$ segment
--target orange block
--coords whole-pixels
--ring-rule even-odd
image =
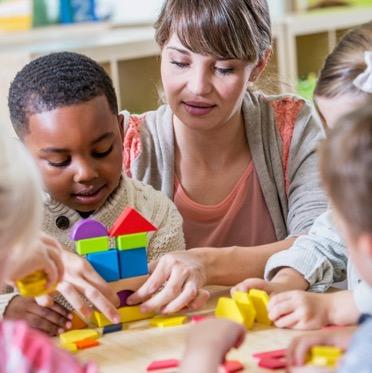
[[[87,325],[74,311],[73,315],[73,319],[71,321],[72,325],[70,329],[71,330],[77,330],[82,329],[87,327]]]
[[[86,339],[84,340],[83,340],[75,342],[77,348],[80,349],[84,349],[94,347],[99,345],[100,344],[98,340],[94,339]]]

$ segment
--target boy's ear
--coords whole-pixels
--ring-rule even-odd
[[[119,129],[122,140],[123,142],[124,138],[124,116],[122,114],[118,114],[117,118],[118,118]]]

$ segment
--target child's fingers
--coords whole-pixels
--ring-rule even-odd
[[[299,321],[298,314],[297,316],[296,312],[293,312],[289,314],[282,317],[274,321],[274,325],[279,328],[295,328],[296,325]]]
[[[63,317],[67,319],[72,319],[73,316],[71,312],[62,306],[55,302],[52,302],[54,303],[48,306],[48,307],[50,310],[55,312],[59,314]]]
[[[30,312],[27,316],[26,320],[28,324],[31,328],[36,329],[47,334],[52,337],[58,335],[59,333],[64,331],[64,329],[57,325],[44,318],[43,318],[38,315],[31,313]]]
[[[36,304],[32,304],[28,311],[29,313],[37,316],[41,319],[44,319],[48,321],[56,326],[60,329],[67,329],[68,327],[71,323],[69,319],[56,312],[55,311],[48,308],[42,307]]]
[[[273,321],[275,321],[284,316],[290,314],[295,311],[295,308],[293,302],[292,303],[290,299],[289,301],[284,301],[272,306],[270,302],[268,307],[269,313],[269,318]]]
[[[251,289],[260,289],[266,291],[268,290],[268,284],[265,280],[257,278],[250,278],[252,279],[247,279],[238,284],[234,287],[231,289],[231,293],[233,293],[237,291],[240,291],[245,292]]]
[[[295,295],[295,291],[287,291],[280,293],[276,293],[276,294],[271,296],[270,298],[269,305],[270,308],[273,308],[277,306],[281,303],[283,302],[287,302],[292,301]]]

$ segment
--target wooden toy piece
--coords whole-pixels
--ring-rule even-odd
[[[117,293],[124,289],[127,290],[137,291],[146,281],[149,277],[148,273],[147,275],[139,276],[131,278],[123,279],[114,282],[110,282],[108,285],[114,293]]]
[[[286,366],[286,359],[282,357],[283,358],[273,358],[267,357],[262,359],[261,359],[258,364],[258,366],[263,368],[275,370],[276,369],[284,369]]]
[[[245,320],[241,310],[238,306],[234,299],[233,299],[226,297],[219,297],[218,302],[215,310],[215,314],[216,318],[225,318],[238,323],[243,324],[244,324]]]
[[[278,349],[280,350],[275,350],[257,353],[254,353],[252,356],[255,358],[261,359],[266,358],[282,358],[286,356],[287,350],[288,349]]]
[[[98,221],[88,218],[90,219],[84,219],[80,220],[74,224],[70,232],[70,238],[72,241],[76,241],[105,236],[108,236],[108,232],[106,227]]]
[[[120,271],[118,254],[119,252],[115,249],[105,251],[88,254],[86,258],[93,267],[102,278],[107,282],[116,281],[120,279]]]
[[[113,333],[118,331],[122,331],[123,329],[123,325],[120,323],[116,324],[114,324],[105,326],[103,329],[102,333],[103,335],[106,334]]]
[[[84,349],[94,347],[99,345],[101,343],[96,339],[86,339],[78,341],[75,343],[77,348],[80,350],[80,349]]]
[[[223,365],[222,364],[222,369],[223,369],[225,373],[230,373],[239,372],[243,370],[244,370],[244,366],[240,361],[234,360],[230,360],[232,361],[225,361]]]
[[[209,318],[210,318],[210,317],[202,315],[195,315],[191,316],[191,321],[192,323],[196,323],[201,322]]]
[[[234,292],[232,296],[232,297],[236,302],[239,308],[240,308],[245,320],[244,322],[244,326],[248,329],[252,329],[256,315],[256,310],[252,301],[248,293],[246,292]]]
[[[71,321],[72,325],[70,329],[71,330],[77,330],[82,329],[87,327],[87,324],[80,318],[76,312],[73,312],[73,317]]]
[[[99,333],[94,329],[84,329],[82,330],[74,330],[63,333],[62,332],[59,336],[61,344],[66,344],[73,343],[86,339],[98,339],[99,335]]]
[[[118,309],[121,319],[121,323],[128,322],[148,319],[154,316],[154,313],[142,313],[140,310],[140,306],[125,306],[127,307],[122,307]],[[93,311],[92,321],[96,326],[100,327],[104,327],[112,324],[101,312]]]
[[[123,235],[116,237],[116,241],[118,250],[129,250],[138,248],[147,247],[148,245],[148,240],[147,233],[134,233],[136,234]]]
[[[336,347],[330,346],[313,346],[310,351],[310,360],[307,362],[311,365],[322,367],[327,367],[332,368],[336,366],[338,361],[342,355],[342,350]]]
[[[134,291],[127,289],[126,289],[118,292],[117,295],[119,297],[120,301],[120,307],[128,306],[127,305],[127,298],[134,293]]]
[[[47,274],[43,271],[37,271],[19,280],[16,281],[16,285],[19,291],[20,295],[27,297],[36,297],[47,293],[53,289],[46,289],[48,281]]]
[[[252,302],[256,311],[256,321],[263,324],[267,325],[271,325],[271,321],[268,316],[268,312],[267,308],[269,300],[269,296],[268,295],[265,291],[256,289],[250,289],[249,291],[249,295]]]
[[[150,320],[150,325],[157,327],[169,327],[178,326],[184,324],[188,317],[184,316],[173,316],[169,317],[161,316],[157,316]]]
[[[73,353],[77,351],[78,349],[75,343],[65,343],[67,344],[62,344],[60,347],[65,350],[71,352],[69,353]]]
[[[104,237],[99,237],[86,239],[77,241],[75,243],[76,250],[79,255],[85,255],[109,250],[110,246],[109,240],[108,236],[102,236]]]
[[[154,371],[172,368],[178,368],[180,364],[180,361],[176,359],[170,359],[168,360],[157,360],[152,362],[147,366],[146,371]]]
[[[146,248],[139,248],[137,249],[118,251],[119,258],[120,274],[120,278],[127,278],[139,276],[148,274],[148,268]]]
[[[138,233],[148,232],[157,230],[157,228],[153,225],[146,219],[137,211],[133,208],[127,207],[115,222],[109,231],[109,235],[112,237],[117,237],[123,235]]]

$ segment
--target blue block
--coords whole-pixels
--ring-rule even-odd
[[[118,257],[118,252],[116,249],[112,249],[112,250],[101,252],[89,254],[86,257],[87,259],[100,276],[106,281],[109,282],[116,281],[120,279],[120,273]]]
[[[126,250],[118,252],[120,265],[120,270],[121,278],[127,278],[139,276],[148,274],[148,269],[146,248],[137,248],[139,249]]]

